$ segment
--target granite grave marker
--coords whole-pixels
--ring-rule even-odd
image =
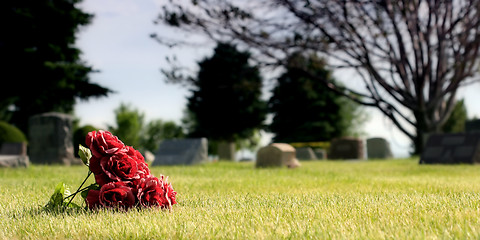
[[[300,160],[316,160],[317,158],[316,154],[315,153],[312,148],[308,147],[301,147],[299,148],[295,148],[296,152],[296,158]]]
[[[317,147],[314,151],[317,158],[318,159],[326,159],[328,158],[327,151],[324,149],[318,148]]]
[[[26,155],[0,155],[0,167],[28,167],[29,165],[29,157]]]
[[[29,163],[29,158],[26,153],[26,143],[22,142],[19,142],[15,143],[2,143],[0,149],[0,167],[28,167]]]
[[[382,138],[370,138],[366,140],[367,146],[367,155],[369,159],[384,159],[391,158],[394,156],[393,155],[391,151],[390,144],[386,139]]]
[[[363,142],[361,139],[350,137],[343,138],[339,138],[332,140],[330,148],[329,159],[364,159],[364,147]]]
[[[220,160],[224,160],[233,161],[235,160],[236,147],[234,142],[229,142],[223,141],[218,143],[218,156]]]
[[[24,142],[5,142],[1,144],[0,149],[0,155],[27,155],[27,144]]]
[[[462,133],[440,134],[432,134],[428,139],[420,160],[420,164],[446,164],[469,163],[471,164],[476,163],[480,163],[480,150],[479,146],[480,142],[480,132],[472,132],[470,133]]]
[[[193,138],[191,139],[173,139],[165,140],[160,144],[159,148],[155,154],[155,158],[151,166],[162,165],[191,165],[200,163],[208,161],[208,143],[206,138]]]
[[[29,119],[29,155],[31,163],[52,164],[62,164],[67,165],[76,164],[80,164],[81,160],[75,158],[73,153],[74,149],[73,145],[72,120],[72,116],[65,114],[51,112],[53,113],[46,113],[33,116]]]
[[[465,121],[465,132],[480,132],[480,119],[477,119],[473,120],[469,120]]]

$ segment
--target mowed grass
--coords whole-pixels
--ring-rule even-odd
[[[322,161],[302,162],[302,167],[295,169],[255,169],[252,163],[240,163],[220,162],[196,166],[164,167],[150,167],[155,176],[168,175],[176,191],[178,203],[172,211],[148,210],[134,210],[126,212],[103,211],[97,212],[80,211],[57,214],[43,212],[40,207],[46,203],[57,183],[63,181],[75,191],[87,173],[86,167],[41,166],[35,165],[25,169],[0,169],[0,239],[313,239],[480,239],[480,165],[419,165],[417,159],[382,161]],[[77,197],[76,202],[81,204],[81,198]]]

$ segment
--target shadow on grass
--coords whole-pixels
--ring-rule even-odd
[[[106,213],[128,213],[149,212],[151,211],[156,212],[168,212],[172,212],[172,210],[169,210],[157,208],[133,208],[126,210],[122,209],[106,208],[92,210],[84,208],[68,208],[48,209],[43,206],[36,206],[34,207],[26,207],[22,209],[11,210],[11,211],[5,213],[5,215],[13,219],[35,218],[44,216],[65,217],[78,217],[84,215],[96,215]]]
[[[50,216],[79,216],[81,215],[94,213],[97,211],[89,211],[83,208],[69,208],[47,209],[43,206],[38,206],[34,207],[27,207],[22,210],[23,209],[13,210],[6,214],[14,219],[18,219],[27,217]]]

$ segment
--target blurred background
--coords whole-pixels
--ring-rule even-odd
[[[138,1],[126,0],[100,0],[56,1],[7,1],[2,12],[3,40],[0,44],[6,77],[2,81],[1,118],[25,131],[27,116],[49,111],[67,112],[75,115],[77,128],[88,125],[127,135],[128,131],[142,133],[142,136],[132,136],[129,144],[141,145],[152,152],[162,139],[212,135],[216,140],[237,141],[237,148],[250,148],[236,157],[252,157],[255,148],[274,141],[293,142],[319,142],[342,136],[354,136],[363,138],[382,137],[389,141],[395,157],[407,157],[413,152],[411,139],[406,136],[383,114],[377,109],[364,107],[347,100],[331,98],[311,81],[304,81],[306,77],[284,70],[290,65],[305,64],[334,81],[348,85],[348,80],[354,77],[354,73],[345,70],[333,71],[324,69],[325,62],[312,56],[291,57],[283,70],[265,70],[249,58],[248,48],[237,49],[235,45],[221,45],[201,35],[191,35],[180,32],[164,24],[158,24],[158,17],[167,1],[153,0]],[[258,107],[250,109],[250,105],[234,105],[243,103],[228,103],[214,107],[201,107],[193,96],[210,96],[219,94],[201,92],[202,88],[209,89],[209,85],[202,85],[202,76],[209,77],[209,70],[214,72],[229,68],[228,64],[240,64],[239,69],[251,68],[250,76],[258,82],[239,82],[240,85],[250,84],[243,93],[239,91],[235,98],[254,93],[250,102]],[[455,114],[459,123],[476,118],[480,113],[479,84],[473,84],[459,89],[456,95],[459,104]],[[201,129],[210,129],[192,110],[195,103],[202,113],[208,112],[210,125],[246,125],[244,129],[228,130],[233,132],[222,134],[195,131],[195,124],[202,125]],[[322,119],[320,115],[302,117],[282,106],[292,105],[297,109],[310,103],[303,111],[317,112],[318,106],[328,112],[333,103],[338,105],[337,112],[327,114],[336,117]],[[311,126],[302,126],[303,135],[314,135],[323,137],[290,139],[288,134],[281,131],[300,124],[295,118],[302,123],[312,121]],[[197,44],[185,47],[173,47],[158,41],[157,36],[169,39],[183,39],[194,40]],[[176,62],[191,75],[184,78],[176,78],[167,72]],[[225,115],[232,110],[247,110],[232,120]],[[246,59],[230,62],[221,59],[231,59],[238,56]],[[209,62],[216,62],[218,68],[208,69]],[[271,124],[287,119],[284,125],[276,126]],[[287,87],[282,90],[279,85],[282,78]],[[268,107],[275,110],[278,115],[277,121]],[[283,91],[292,90],[288,95],[296,97],[289,99]],[[258,114],[254,120],[245,120],[253,114]],[[293,92],[295,86],[308,86],[300,89]],[[315,128],[321,128],[324,132],[315,133]],[[298,83],[288,86],[289,80]],[[222,102],[219,98],[210,101]]]

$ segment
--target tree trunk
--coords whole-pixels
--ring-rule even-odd
[[[438,133],[440,132],[440,127],[435,125],[432,122],[434,121],[428,121],[428,115],[426,112],[420,111],[416,111],[414,112],[415,116],[417,125],[416,130],[416,134],[412,140],[414,147],[413,155],[421,155],[423,152],[428,139],[431,134]]]
[[[420,130],[422,129],[417,129],[417,134],[415,137],[415,139],[413,139],[414,147],[413,155],[417,155],[420,156],[425,148],[426,142],[431,133]]]

